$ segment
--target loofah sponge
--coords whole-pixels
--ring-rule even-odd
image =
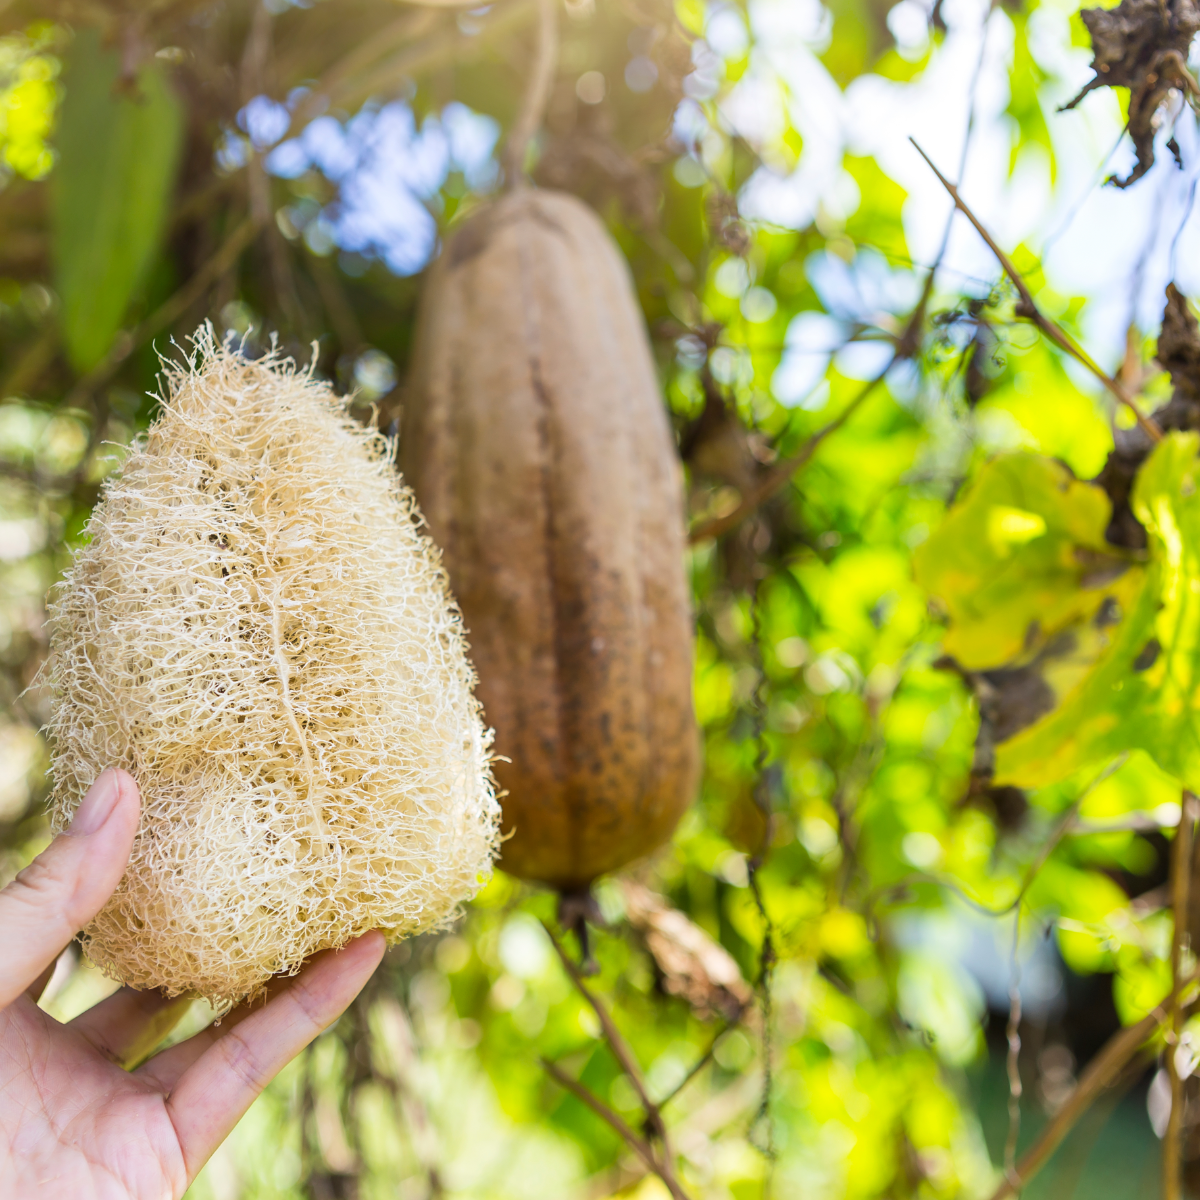
[[[202,329],[187,365],[168,369],[164,412],[109,486],[89,521],[88,540],[51,601],[53,823],[62,829],[95,776],[109,765],[125,767],[141,785],[143,812],[129,867],[115,895],[83,934],[86,952],[105,972],[130,985],[201,994],[222,1008],[258,991],[272,974],[295,971],[306,956],[380,927],[390,940],[445,923],[490,875],[499,820],[483,723],[459,616],[433,543],[423,535],[412,494],[396,480],[389,441],[353,422],[329,388],[275,355],[254,363],[215,343],[210,329]]]

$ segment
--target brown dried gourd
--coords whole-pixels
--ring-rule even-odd
[[[468,631],[487,720],[494,726],[505,832],[501,864],[507,871],[573,892],[666,841],[694,793],[699,753],[691,699],[692,645],[681,471],[627,265],[593,211],[564,193],[520,189],[490,204],[449,237],[424,291],[400,437],[402,468],[442,549]]]
[[[62,829],[97,773],[114,764],[132,772],[144,805],[128,869],[112,898],[83,934],[87,955],[115,978],[135,986],[201,994],[222,1008],[258,991],[274,973],[295,971],[308,955],[381,927],[390,940],[445,923],[490,875],[499,819],[484,728],[456,608],[435,548],[421,530],[412,495],[395,479],[392,443],[353,422],[328,387],[273,355],[255,362],[214,344],[210,330],[201,330],[191,362],[168,370],[165,408],[143,443],[135,447],[91,516],[85,543],[52,603],[53,825]]]

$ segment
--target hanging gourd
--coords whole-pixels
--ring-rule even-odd
[[[294,972],[308,955],[380,927],[391,940],[444,923],[489,877],[499,815],[489,771],[489,751],[457,612],[434,546],[421,532],[411,493],[395,480],[390,442],[353,422],[328,387],[273,355],[251,362],[201,330],[190,362],[168,370],[163,413],[108,486],[87,527],[88,538],[52,603],[53,824],[64,828],[90,782],[107,766],[130,770],[142,790],[143,810],[128,869],[115,893],[83,935],[88,956],[116,978],[135,987],[197,992],[223,1007],[254,993],[276,972]]]
[[[505,833],[501,862],[506,871],[572,892],[665,842],[692,797],[697,777],[698,743],[691,698],[692,642],[681,469],[627,264],[594,211],[571,195],[519,186],[477,212],[448,238],[423,292],[401,427],[401,467],[441,548],[463,612],[486,718],[494,726]],[[520,184],[519,167],[546,71],[543,53],[508,155],[509,177]]]

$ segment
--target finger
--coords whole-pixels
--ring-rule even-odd
[[[129,857],[140,811],[140,799],[135,782],[124,771],[106,770],[86,793],[68,830],[60,836],[0,893],[0,960],[5,966],[0,978],[0,1009],[32,985],[84,925],[99,911],[120,880]]]
[[[171,999],[158,990],[140,990],[124,987],[68,1023],[68,1027],[86,1038],[99,1052],[126,1069],[130,1069],[149,1055],[172,1030],[191,1005],[192,997],[186,995]]]
[[[274,997],[296,983],[296,977],[282,976],[274,979],[267,984],[265,990],[251,1002],[238,1005],[220,1019],[186,1040],[164,1049],[135,1070],[135,1074],[158,1087],[163,1093],[170,1093],[188,1068],[234,1027],[254,1013],[262,1010]]]
[[[166,1103],[177,1134],[190,1182],[269,1081],[301,1050],[342,1013],[366,983],[382,957],[386,945],[382,934],[372,931],[348,945],[344,950],[318,955],[309,966],[264,1007],[253,1012],[221,1036],[182,1076]]]
[[[26,990],[26,994],[32,999],[35,1004],[40,1004],[46,991],[57,978],[57,985],[55,989],[56,993],[70,976],[77,961],[69,946],[59,954],[54,962],[48,966]]]
[[[47,966],[25,990],[27,994],[35,1003],[39,1002],[55,971],[57,964],[57,957],[54,962]]]

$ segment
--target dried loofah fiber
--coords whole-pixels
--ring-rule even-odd
[[[353,422],[327,387],[275,355],[254,363],[218,345],[204,328],[187,365],[168,369],[164,411],[94,510],[84,546],[51,603],[53,821],[62,829],[97,773],[112,764],[130,770],[142,789],[143,813],[130,864],[118,890],[83,935],[88,957],[125,984],[200,994],[222,1007],[254,993],[276,972],[294,972],[308,955],[379,927],[392,939],[445,923],[490,875],[499,819],[484,729],[460,619],[433,543],[421,533],[412,494],[396,481],[390,442]]]

